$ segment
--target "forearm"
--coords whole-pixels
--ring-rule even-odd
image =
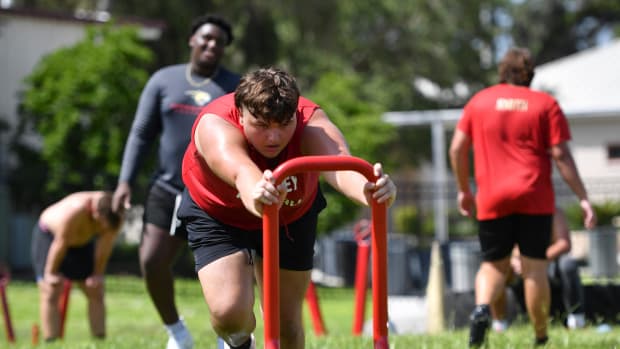
[[[56,239],[51,243],[48,253],[45,266],[44,273],[47,274],[57,274],[59,271],[63,260],[66,254],[67,248],[65,243]]]
[[[456,179],[458,190],[463,193],[470,193],[469,176],[470,171],[469,158],[469,154],[471,146],[471,142],[465,133],[457,129],[454,133],[449,152],[450,158],[450,162],[452,170]]]
[[[553,260],[559,258],[561,255],[566,253],[570,251],[571,246],[570,245],[567,241],[563,240],[559,240],[547,247],[546,256],[548,260]]]
[[[324,177],[329,184],[350,199],[359,204],[368,206],[368,203],[364,193],[364,186],[368,181],[364,176],[357,172],[353,171],[335,171],[333,172],[328,172],[324,173]]]
[[[580,177],[576,166],[572,156],[569,152],[563,152],[561,155],[555,158],[555,162],[559,172],[562,177],[567,184],[579,199],[580,200],[588,200],[587,192],[583,183]]]
[[[150,148],[160,131],[159,121],[160,119],[159,108],[158,87],[150,81],[142,92],[139,102],[124,150],[119,181],[124,181],[131,184],[133,181]]]
[[[95,246],[94,263],[94,267],[93,274],[98,275],[104,275],[105,271],[108,261],[112,251],[116,234],[112,233],[104,233],[104,236],[99,238],[96,242]]]
[[[469,193],[471,190],[469,182],[469,167],[468,154],[461,150],[453,156],[451,156],[451,164],[453,172],[455,176],[457,185],[457,189],[461,192],[465,193]]]
[[[254,196],[254,191],[258,182],[262,179],[262,174],[257,167],[253,169],[251,165],[246,167],[241,167],[238,172],[234,180],[234,184],[239,193],[240,198],[246,209],[254,215],[258,217],[262,217],[262,205],[257,206],[257,203]]]

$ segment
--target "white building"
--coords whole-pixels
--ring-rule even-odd
[[[52,14],[45,12],[20,10],[8,8],[0,8],[0,120],[5,122],[9,128],[8,132],[1,133],[0,144],[0,259],[8,259],[13,267],[19,268],[29,265],[29,229],[33,226],[32,218],[11,212],[9,196],[5,181],[5,169],[7,165],[6,147],[9,139],[18,120],[18,107],[24,79],[32,70],[43,56],[60,48],[73,45],[84,37],[86,26],[105,22],[110,16],[105,12],[79,12],[76,16]],[[145,40],[155,40],[159,38],[164,27],[161,21],[125,21],[117,18],[116,23],[128,23],[139,26],[139,36]]]

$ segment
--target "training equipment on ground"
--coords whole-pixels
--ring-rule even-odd
[[[60,339],[64,338],[65,328],[66,319],[69,301],[70,294],[72,286],[72,282],[68,279],[64,279],[62,293],[58,303],[60,315]]]
[[[6,294],[6,285],[8,282],[3,279],[0,279],[0,296],[3,310],[3,314],[4,320],[7,339],[9,343],[15,343],[15,336],[12,323],[8,302]]]
[[[279,275],[278,205],[265,205],[263,212],[263,260],[264,288],[263,293],[264,317],[265,349],[279,349],[280,312]],[[387,203],[379,203],[373,200],[371,204],[371,213],[372,229],[371,233],[372,263],[373,333],[374,349],[388,349],[387,280]],[[363,175],[370,181],[378,180],[374,173],[373,166],[359,158],[347,156],[303,156],[286,161],[274,170],[273,177],[278,185],[288,176],[296,173],[312,171],[356,171]]]

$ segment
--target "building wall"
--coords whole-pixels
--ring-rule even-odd
[[[0,112],[0,116],[7,119],[11,124],[15,124],[17,117],[18,95],[23,88],[23,79],[31,72],[42,56],[62,47],[71,45],[83,38],[85,23],[33,17],[16,16],[0,13],[0,55]]]
[[[609,160],[608,155],[607,146],[611,144],[620,144],[620,115],[615,119],[582,119],[570,121],[573,140],[570,143],[574,158],[583,179],[590,180],[620,178],[620,159],[615,160]]]

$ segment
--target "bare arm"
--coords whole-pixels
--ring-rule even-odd
[[[589,229],[596,225],[596,215],[588,199],[586,190],[580,177],[571,153],[566,142],[563,142],[559,144],[552,146],[550,152],[552,157],[555,162],[561,176],[578,198],[584,215],[584,226]]]
[[[262,213],[262,204],[279,202],[279,194],[275,186],[270,184],[270,179],[265,179],[262,172],[249,156],[245,139],[242,133],[234,126],[216,115],[204,115],[198,124],[195,133],[195,143],[198,151],[209,166],[219,178],[237,189],[244,206],[253,214],[260,217]],[[262,203],[255,199],[255,190],[257,185],[261,180],[265,181],[264,185],[268,188],[271,201]]]
[[[553,225],[551,241],[552,241],[551,245],[547,249],[546,254],[547,260],[553,260],[559,257],[563,254],[569,252],[571,249],[571,245],[570,234],[566,218],[562,210],[558,208],[555,213],[553,217]]]
[[[59,273],[60,267],[68,249],[68,245],[66,240],[62,236],[55,236],[49,248],[44,272],[46,275],[58,275]]]
[[[94,268],[93,275],[103,275],[105,271],[106,267],[114,245],[115,240],[118,234],[118,231],[108,231],[102,233],[100,237],[96,239],[95,245]]]
[[[381,164],[374,164],[375,175],[380,177],[376,183],[371,183],[361,174],[355,171],[327,171],[323,172],[323,176],[328,183],[336,189],[352,200],[360,204],[369,205],[371,199],[375,199],[380,203],[386,202],[390,204],[395,200],[396,194],[396,187],[388,176],[383,174]],[[340,130],[331,122],[323,110],[317,108],[304,131],[302,142],[302,152],[306,155],[334,155],[351,156],[348,146],[344,137]]]
[[[470,170],[469,159],[469,155],[471,147],[471,141],[465,133],[458,129],[456,129],[453,135],[449,152],[451,165],[454,174],[456,178],[458,190],[458,201],[460,213],[467,216],[471,216],[473,211],[474,202],[469,183],[469,176]]]

